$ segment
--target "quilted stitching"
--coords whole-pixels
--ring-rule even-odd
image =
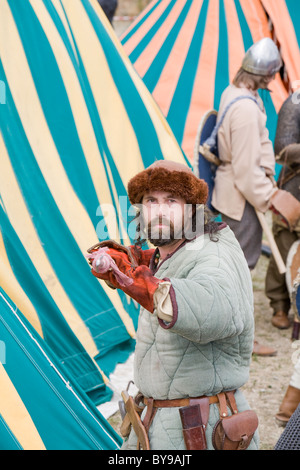
[[[172,281],[178,307],[178,319],[172,328],[164,329],[159,325],[157,317],[142,308],[139,320],[135,358],[135,383],[142,393],[157,399],[168,399],[219,393],[223,389],[235,389],[241,387],[248,379],[253,342],[254,325],[253,314],[253,301],[251,277],[245,259],[235,238],[230,229],[222,229],[218,243],[211,242],[205,235],[203,247],[197,251],[180,249],[161,265],[155,275],[161,279],[166,277]],[[181,425],[174,410],[161,410],[155,417],[151,428],[156,444],[168,447],[153,447],[163,449],[181,448],[182,442]],[[212,417],[206,435],[210,434],[215,422]]]

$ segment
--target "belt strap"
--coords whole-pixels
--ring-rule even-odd
[[[187,398],[182,399],[162,400],[155,400],[144,397],[144,403],[147,407],[151,402],[151,404],[154,408],[177,407],[182,407],[186,406],[199,404],[202,403],[203,399],[206,398],[209,400],[209,404],[218,403],[218,396],[216,395],[214,396],[206,396]]]
[[[195,405],[199,405],[202,419],[202,424],[205,431],[207,424],[209,416],[209,406],[214,403],[218,403],[219,401],[218,396],[217,395],[213,396],[206,396],[186,398],[182,399],[164,400],[155,400],[145,397],[144,398],[144,404],[151,409],[150,413],[148,414],[148,409],[146,415],[146,425],[149,421],[149,414],[150,414],[151,423],[153,418],[153,414],[156,412],[157,408],[175,407],[182,408],[191,406]]]
[[[181,408],[199,404],[202,419],[202,423],[204,430],[206,429],[209,416],[209,405],[219,403],[220,412],[225,416],[227,416],[226,401],[226,396],[230,404],[233,412],[237,413],[234,395],[235,391],[225,392],[212,396],[205,396],[185,398],[181,399],[163,400],[154,400],[153,398],[141,397],[144,403],[147,407],[146,415],[143,423],[146,429],[147,434],[155,414],[158,408],[165,408],[176,407]]]
[[[221,393],[217,395],[219,401],[220,417],[224,417],[223,418],[228,416],[228,412],[227,405],[228,404],[233,414],[237,414],[239,412],[238,411],[234,395],[234,391],[230,391],[226,392],[221,392]]]
[[[147,434],[154,417],[157,410],[158,409],[154,409],[154,400],[151,398],[149,398],[147,404],[147,411],[143,421],[143,426],[144,424]]]

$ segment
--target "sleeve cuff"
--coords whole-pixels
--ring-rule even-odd
[[[173,309],[172,302],[170,296],[171,281],[162,281],[159,285],[156,291],[155,291],[153,299],[154,303],[154,310],[157,315],[159,319],[163,320],[165,322],[170,323],[173,318]]]

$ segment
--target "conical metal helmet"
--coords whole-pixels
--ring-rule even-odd
[[[278,72],[282,64],[281,58],[277,47],[271,38],[266,37],[255,43],[250,47],[246,53],[242,63],[242,69],[250,73],[260,75],[267,76],[271,76],[277,72]]]

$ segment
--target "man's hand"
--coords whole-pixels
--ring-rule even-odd
[[[280,216],[290,230],[293,231],[297,224],[300,218],[300,202],[289,192],[284,190],[278,189],[273,195],[270,202],[270,209],[276,214]]]
[[[153,302],[153,296],[160,282],[162,281],[154,277],[150,269],[145,264],[137,265],[137,258],[133,255],[131,250],[125,249],[120,250],[117,246],[117,249],[113,248],[106,248],[105,254],[110,256],[111,259],[115,264],[118,270],[114,269],[113,264],[107,265],[107,270],[104,272],[97,272],[96,266],[93,266],[92,273],[94,276],[107,282],[110,287],[119,288],[135,300],[142,306],[152,313],[154,309]],[[101,243],[101,248],[93,247],[89,250],[91,258],[100,250],[103,250],[103,245]],[[119,271],[129,278],[131,282],[127,282],[124,278],[121,279],[125,282],[120,282],[120,278],[118,275],[118,271]],[[149,258],[149,253],[147,253],[144,259]]]

